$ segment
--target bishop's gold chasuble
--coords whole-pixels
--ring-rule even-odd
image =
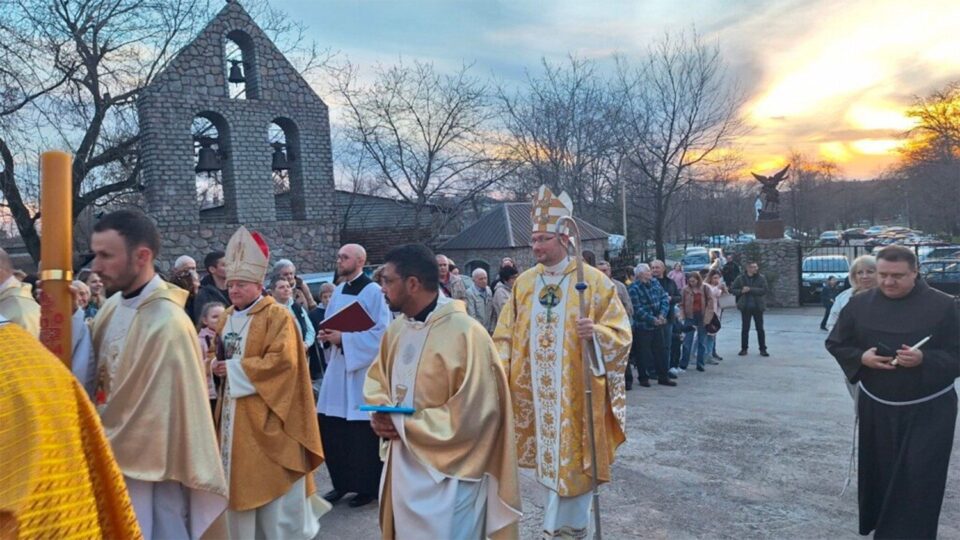
[[[576,288],[575,261],[571,261],[554,275],[549,275],[541,264],[521,274],[514,285],[511,297],[502,311],[493,337],[508,375],[515,414],[519,466],[536,469],[539,483],[565,497],[580,495],[589,491],[591,483],[588,474],[591,468],[581,341],[575,332],[580,302]],[[599,482],[609,481],[615,450],[625,439],[625,404],[624,371],[632,337],[628,316],[618,299],[612,282],[595,268],[585,266],[587,317],[594,321],[594,345],[600,365],[591,368]]]

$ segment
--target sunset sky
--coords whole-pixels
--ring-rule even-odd
[[[507,85],[521,83],[528,69],[537,74],[540,57],[561,62],[568,53],[605,62],[614,52],[638,59],[649,45],[667,32],[680,32],[695,27],[707,42],[719,44],[731,77],[743,87],[748,97],[743,113],[754,128],[740,143],[750,170],[773,172],[792,149],[838,162],[848,178],[872,178],[895,160],[898,135],[912,126],[903,113],[915,95],[925,95],[952,80],[960,80],[960,0],[867,1],[807,0],[694,0],[681,3],[663,0],[590,2],[581,0],[526,1],[380,0],[328,0],[309,4],[292,0],[275,0],[274,4],[303,20],[319,44],[336,50],[368,71],[375,63],[394,64],[399,58],[432,61],[439,70],[454,70],[464,62],[474,62],[477,76],[489,76]]]

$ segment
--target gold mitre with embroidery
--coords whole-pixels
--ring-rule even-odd
[[[226,281],[238,280],[258,283],[262,283],[268,269],[269,259],[269,248],[260,234],[256,232],[251,233],[242,225],[233,235],[229,241],[225,252],[226,270]]]
[[[561,192],[559,196],[555,196],[546,185],[541,185],[532,202],[532,233],[558,233],[557,226],[559,219],[563,216],[572,216],[573,208],[572,200],[565,192]],[[559,232],[565,234],[569,234],[568,228],[564,225]]]

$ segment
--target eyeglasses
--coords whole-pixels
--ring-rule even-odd
[[[548,243],[556,238],[556,235],[552,235],[548,236],[540,236],[531,238],[531,243],[532,245]]]

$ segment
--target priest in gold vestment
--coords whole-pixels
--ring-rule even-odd
[[[512,412],[506,378],[494,346],[484,327],[467,314],[464,304],[439,294],[439,272],[432,252],[424,246],[412,244],[396,248],[387,254],[380,279],[391,310],[404,314],[392,322],[381,340],[380,353],[368,371],[364,386],[364,398],[370,404],[413,408],[413,414],[373,413],[372,424],[376,434],[388,440],[380,494],[380,521],[383,539],[422,539],[479,540],[483,538],[516,538],[520,507]]]
[[[226,508],[227,491],[209,407],[196,330],[184,310],[187,292],[162,280],[153,269],[160,246],[159,233],[151,220],[139,211],[122,210],[102,216],[95,226],[90,245],[95,257],[91,268],[101,277],[110,296],[93,320],[91,332],[97,373],[96,407],[122,474],[145,539],[200,538]]]
[[[585,266],[587,318],[579,319],[580,300],[576,288],[576,261],[567,255],[571,239],[564,231],[556,232],[559,216],[572,215],[572,203],[567,195],[554,196],[548,188],[541,186],[532,206],[532,248],[538,264],[522,273],[515,282],[511,296],[501,312],[493,338],[508,376],[515,415],[518,459],[521,467],[534,469],[539,483],[546,488],[543,533],[545,537],[586,538],[591,526],[591,460],[584,383],[581,338],[586,338],[596,352],[597,364],[591,367],[598,482],[609,482],[616,448],[625,440],[625,400],[624,369],[632,337],[628,315],[617,298],[614,285],[600,270]]]
[[[261,295],[262,285],[269,261],[269,249],[261,237],[241,226],[229,241],[225,255],[228,292],[232,304],[220,318],[218,331],[224,347],[213,366],[213,372],[226,379],[217,412],[222,462],[229,486],[230,499],[226,519],[229,537],[236,540],[258,538],[300,540],[311,540],[319,530],[319,517],[331,507],[315,493],[313,471],[323,463],[323,454],[304,346],[289,308]]]
[[[23,329],[0,317],[0,413],[0,539],[71,538],[118,538],[134,540],[142,537],[120,470],[114,459],[96,412],[85,391],[65,366]]]
[[[39,337],[40,327],[40,307],[31,294],[31,285],[21,283],[14,275],[14,268],[10,257],[4,249],[0,247],[0,314],[8,320],[22,327],[35,337]]]

